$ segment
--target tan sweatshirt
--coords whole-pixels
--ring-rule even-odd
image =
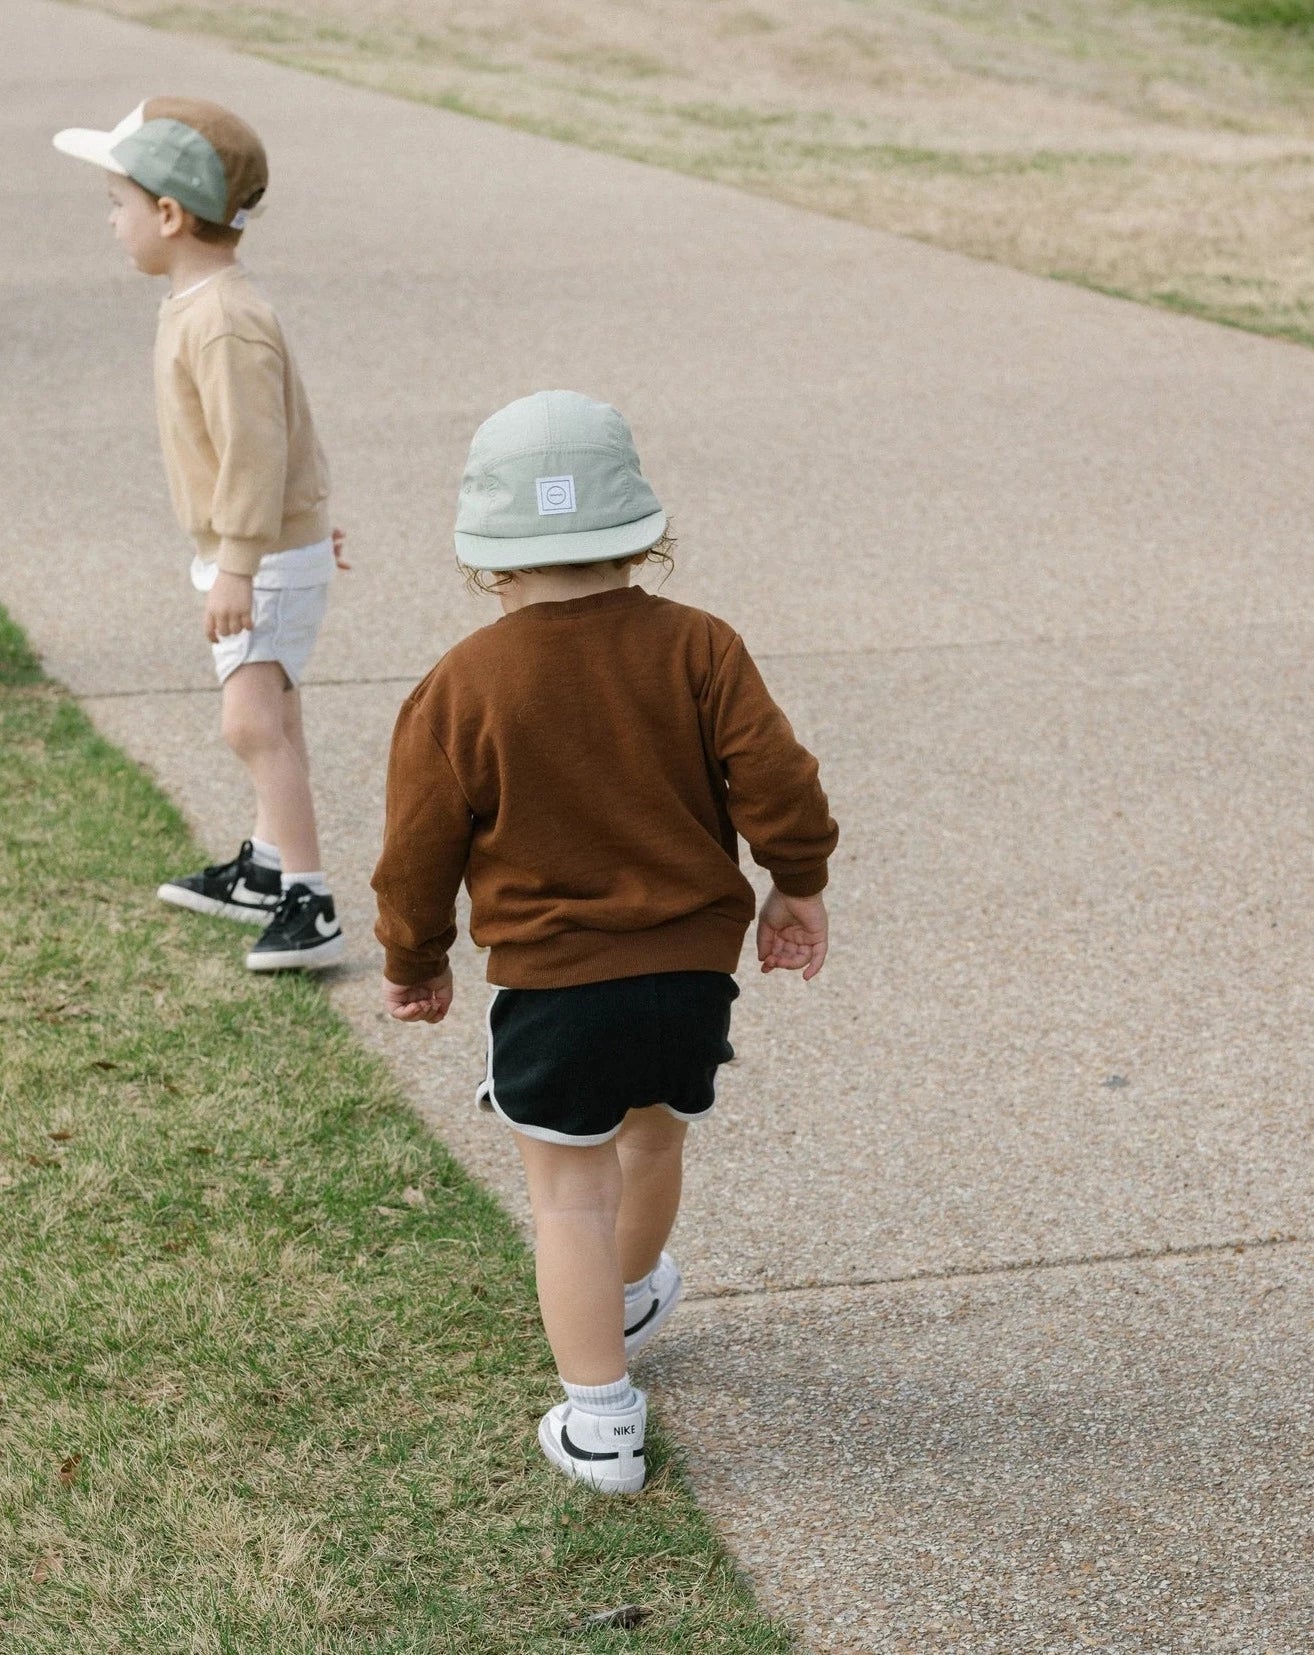
[[[202,558],[229,572],[254,575],[263,554],[315,544],[329,535],[327,464],[316,437],[306,394],[276,317],[239,265],[231,267],[182,296],[166,298],[161,306],[155,353],[155,379],[160,432],[171,497],[180,524],[195,540]]]
[[[388,979],[403,985],[440,974],[456,932],[454,901],[463,878],[470,890],[472,939],[490,950],[488,980],[508,988],[548,988],[669,970],[734,971],[755,907],[753,890],[738,867],[736,829],[783,892],[802,896],[821,892],[837,837],[813,757],[799,744],[735,631],[712,615],[631,588],[566,602],[530,605],[467,637],[444,657],[404,703],[396,724],[389,767],[385,843],[373,880]]]

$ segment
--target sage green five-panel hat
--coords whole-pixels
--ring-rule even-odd
[[[658,499],[643,476],[629,425],[616,408],[573,391],[544,391],[513,402],[486,419],[474,436],[462,481],[455,536],[458,558],[468,568],[495,571],[591,562],[632,555],[653,547],[665,533],[667,520]]]
[[[259,137],[244,121],[221,106],[195,99],[163,97],[147,100],[109,132],[70,127],[53,138],[56,149],[130,179],[158,197],[169,197],[206,222],[241,229],[255,211],[268,183],[267,159]]]

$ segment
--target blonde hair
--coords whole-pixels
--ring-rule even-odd
[[[457,565],[464,578],[467,589],[474,595],[495,595],[519,574],[557,572],[594,566],[587,563],[543,565],[523,570],[510,569],[497,571],[478,569],[462,563],[458,556]],[[628,566],[638,568],[651,563],[663,568],[662,585],[674,570],[674,551],[678,541],[673,529],[669,524],[660,539],[651,547],[629,556],[596,560],[597,564],[609,565],[618,571]]]

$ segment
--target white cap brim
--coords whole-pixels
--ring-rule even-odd
[[[53,143],[56,149],[75,158],[82,159],[120,176],[130,176],[122,165],[113,157],[112,151],[121,142],[144,124],[145,103],[143,102],[110,131],[77,128],[63,129],[54,136]]]
[[[61,131],[55,135],[53,142],[56,149],[75,158],[82,159],[120,176],[127,176],[125,169],[112,155],[112,148],[120,140],[117,134],[89,129],[74,128]]]

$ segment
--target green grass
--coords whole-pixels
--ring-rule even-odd
[[[1246,28],[1271,31],[1314,32],[1314,0],[1177,0],[1177,4],[1187,4],[1193,9]]]
[[[563,1482],[538,1459],[533,1426],[554,1388],[533,1305],[530,1262],[505,1216],[419,1125],[380,1064],[359,1047],[312,980],[248,978],[234,928],[160,910],[152,887],[199,856],[177,813],[144,774],[99,738],[64,692],[42,680],[21,636],[0,611],[0,1258],[0,1646],[21,1655],[176,1652],[192,1655],[656,1650],[780,1655],[790,1640],[761,1616],[691,1500],[660,1436],[651,1488],[636,1501],[610,1501]],[[562,1636],[582,1616],[629,1602],[650,1611],[637,1629]]]
[[[21,631],[4,612],[0,609],[0,687],[29,685],[38,682],[42,676],[38,662]]]
[[[1052,274],[1053,279],[1077,283],[1106,296],[1133,303],[1151,302],[1161,308],[1212,322],[1218,325],[1314,348],[1314,329],[1297,322],[1284,322],[1269,315],[1259,306],[1238,305],[1228,308],[1203,301],[1194,295],[1167,288],[1157,288],[1150,291],[1131,290],[1106,283],[1101,283],[1057,269]]]

